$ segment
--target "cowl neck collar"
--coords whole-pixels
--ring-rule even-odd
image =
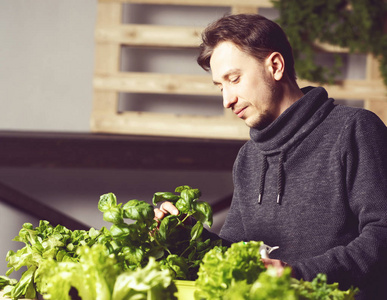
[[[261,130],[254,128],[250,128],[250,135],[251,139],[259,150],[265,152],[265,154],[272,154],[285,151],[291,147],[298,139],[302,138],[317,126],[333,108],[333,99],[329,98],[325,89],[321,87],[308,87],[301,89],[304,94],[304,96],[294,103],[273,122],[267,127]]]

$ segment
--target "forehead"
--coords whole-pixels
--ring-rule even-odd
[[[243,70],[248,68],[255,67],[258,63],[257,59],[241,50],[232,42],[220,42],[214,49],[210,61],[210,66],[213,78],[213,79],[217,81],[222,79],[228,73],[233,70]]]

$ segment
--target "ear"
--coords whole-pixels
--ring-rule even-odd
[[[271,73],[274,79],[278,81],[282,79],[284,77],[285,67],[285,62],[283,56],[278,52],[274,52],[269,55],[269,56],[266,61],[268,65],[270,73]]]

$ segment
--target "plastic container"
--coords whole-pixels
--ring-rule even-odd
[[[177,293],[177,298],[180,300],[194,300],[195,285],[195,281],[181,280],[177,280],[173,281],[175,282],[178,292]]]

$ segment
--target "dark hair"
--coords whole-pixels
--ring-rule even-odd
[[[210,60],[214,49],[220,42],[227,41],[233,42],[240,50],[260,60],[264,59],[273,52],[279,52],[284,57],[285,63],[285,71],[289,78],[295,80],[296,76],[294,68],[294,60],[291,46],[286,35],[280,26],[274,22],[258,14],[236,14],[234,15],[228,15],[221,18],[208,26],[202,34],[202,43],[200,46],[200,53],[197,59],[198,64],[206,71],[210,71]]]

